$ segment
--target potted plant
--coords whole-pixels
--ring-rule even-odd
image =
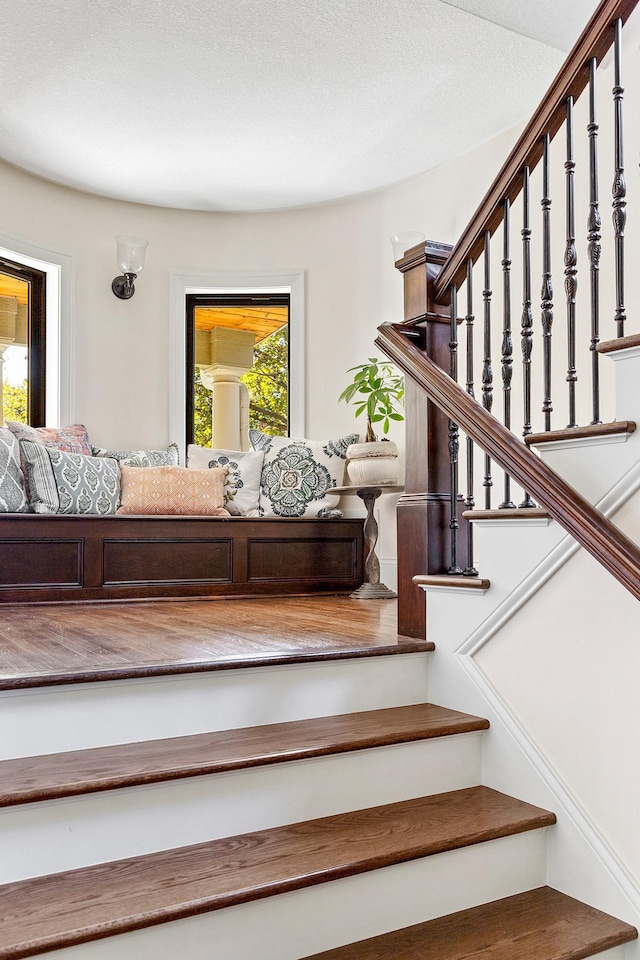
[[[386,437],[392,421],[404,421],[402,409],[404,393],[404,379],[392,363],[369,357],[367,362],[350,368],[347,372],[353,374],[352,380],[339,396],[339,400],[353,404],[356,408],[356,418],[366,413],[367,425],[364,442],[350,445],[347,451],[346,475],[349,482],[355,484],[396,484],[398,480],[398,446]],[[384,436],[378,443],[373,424],[378,426]]]

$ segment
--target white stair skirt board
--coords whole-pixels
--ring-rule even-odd
[[[491,841],[227,909],[45,954],[53,960],[152,960],[173,960],[184,956],[192,960],[297,960],[301,957],[543,885],[545,881],[545,830],[537,830]]]
[[[0,884],[12,881],[272,827],[481,784],[481,733],[477,732],[291,762],[10,807],[0,810]]]
[[[234,728],[427,702],[427,681],[428,653],[415,653],[231,670],[166,677],[70,685],[0,692],[0,759],[5,759]]]

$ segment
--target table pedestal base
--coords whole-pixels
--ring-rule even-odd
[[[352,486],[335,487],[333,492],[343,494],[355,494],[364,502],[367,512],[363,530],[367,553],[364,566],[364,581],[360,587],[350,594],[350,598],[366,600],[389,599],[397,598],[397,594],[380,581],[380,566],[376,551],[378,536],[378,527],[374,514],[375,502],[383,492],[399,492],[405,488],[398,485],[383,484],[381,485],[356,487]]]
[[[389,599],[396,598],[398,594],[382,583],[373,583],[365,582],[349,596],[354,599],[372,600],[379,599]]]

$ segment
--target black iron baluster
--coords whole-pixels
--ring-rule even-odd
[[[448,575],[461,575],[463,571],[457,563],[457,534],[459,525],[457,516],[458,502],[458,463],[459,441],[459,428],[453,420],[449,420],[448,428],[449,432],[450,480],[450,565],[448,571]],[[457,382],[458,371],[457,354],[458,347],[457,328],[457,285],[452,285],[450,289],[451,298],[450,303],[450,377]]]
[[[541,295],[541,317],[543,333],[543,366],[544,398],[542,408],[544,416],[544,429],[548,432],[551,428],[551,414],[553,410],[551,391],[551,366],[552,344],[553,304],[553,292],[551,266],[551,204],[549,180],[549,167],[550,136],[548,133],[543,139],[543,196],[541,201],[543,234],[543,269]]]
[[[482,400],[483,406],[487,411],[491,412],[493,400],[493,377],[491,353],[491,302],[492,292],[490,286],[490,232],[486,231],[484,237],[484,288],[483,292],[484,310],[484,338],[483,349],[484,353],[482,373]],[[491,465],[491,458],[485,453],[484,465],[485,469],[483,484],[485,491],[485,509],[491,509],[491,489],[493,485]]]
[[[470,397],[475,397],[474,386],[474,348],[473,337],[474,327],[473,298],[473,261],[469,258],[467,265],[466,292],[467,296],[466,329],[466,391]],[[474,489],[474,444],[472,439],[467,437],[466,445],[467,461],[467,495],[465,504],[466,510],[473,510],[475,506]],[[473,563],[474,552],[473,541],[473,523],[467,522],[467,564],[463,572],[463,576],[477,576],[478,572]]]
[[[565,164],[566,180],[566,244],[564,258],[565,289],[567,306],[567,324],[568,366],[566,380],[569,386],[569,419],[568,428],[576,428],[576,402],[575,398],[577,377],[576,366],[576,338],[575,334],[577,277],[577,253],[575,239],[575,215],[574,182],[575,169],[573,135],[573,97],[568,97],[566,105],[566,160]]]
[[[511,288],[510,229],[510,200],[506,198],[503,205],[503,257],[502,261],[503,279],[503,334],[501,352],[503,395],[503,419],[505,427],[511,430],[511,384],[513,372],[513,342],[511,324]],[[511,498],[511,481],[509,476],[505,471],[504,478],[504,500],[500,505],[500,509],[511,509],[516,507]]]
[[[587,128],[589,139],[589,157],[590,201],[587,225],[588,237],[588,255],[590,263],[591,336],[590,347],[592,362],[592,424],[601,424],[599,396],[599,355],[597,351],[599,340],[599,317],[600,303],[599,280],[599,267],[601,251],[601,218],[599,208],[598,175],[598,153],[597,142],[599,126],[596,119],[596,81],[597,61],[594,57],[590,63],[589,108],[589,122]]]
[[[523,401],[524,419],[523,436],[527,436],[532,432],[531,419],[531,359],[533,344],[533,321],[531,283],[531,248],[530,207],[530,169],[527,165],[523,172],[523,227],[521,232],[523,249],[523,306],[521,322],[521,342],[523,369]],[[536,505],[527,491],[520,506],[522,508],[530,508]]]
[[[614,123],[615,149],[615,170],[613,186],[613,219],[615,243],[616,311],[615,309],[616,337],[623,337],[626,317],[624,302],[624,236],[626,221],[626,185],[624,173],[623,146],[623,122],[622,109],[624,89],[621,84],[621,42],[622,20],[618,19],[615,25],[614,60],[614,85],[613,90],[615,119]]]

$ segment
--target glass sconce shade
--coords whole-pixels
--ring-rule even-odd
[[[119,235],[116,237],[117,249],[117,261],[119,266],[123,273],[132,273],[137,274],[141,272],[143,268],[148,241],[143,238],[131,235]]]
[[[128,299],[132,297],[135,291],[134,281],[143,268],[148,241],[143,238],[131,235],[118,235],[116,239],[117,247],[117,259],[119,267],[123,271],[123,275],[116,277],[112,283],[112,291],[120,299]]]

